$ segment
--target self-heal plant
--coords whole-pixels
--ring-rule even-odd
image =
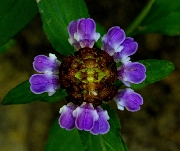
[[[100,134],[104,134],[108,132],[110,128],[109,121],[109,116],[106,110],[101,107],[102,103],[114,100],[117,104],[118,109],[124,110],[124,107],[131,112],[138,111],[143,103],[143,97],[130,88],[131,83],[138,84],[144,81],[146,77],[146,69],[144,65],[138,62],[131,62],[129,57],[137,51],[138,45],[133,38],[126,37],[124,30],[117,26],[110,28],[107,33],[102,38],[102,45],[101,49],[97,48],[94,43],[100,38],[100,34],[96,32],[96,25],[93,19],[89,18],[82,18],[75,21],[70,22],[67,32],[69,33],[69,42],[76,50],[75,54],[67,56],[61,63],[54,54],[49,54],[49,57],[43,55],[39,55],[35,57],[33,64],[35,70],[41,74],[33,74],[29,81],[31,85],[30,88],[33,93],[38,94],[48,92],[49,96],[53,95],[59,87],[65,89],[68,95],[67,98],[68,104],[63,106],[60,110],[59,125],[67,130],[71,130],[76,127],[78,129],[88,131],[95,135]],[[121,89],[114,83],[119,80],[129,88]],[[115,64],[118,63],[121,62],[120,68]]]
[[[24,1],[11,0],[1,1],[2,8],[0,12],[1,19],[0,26],[0,52],[3,52],[13,46],[14,42],[10,39],[15,35],[33,19],[39,11],[42,21],[43,29],[54,50],[67,57],[60,62],[55,55],[50,53],[49,56],[41,55],[36,56],[33,63],[33,67],[38,73],[31,76],[31,78],[21,83],[9,91],[2,101],[3,105],[21,104],[30,103],[35,101],[52,102],[60,101],[66,98],[68,103],[59,109],[60,119],[55,119],[53,123],[47,123],[47,125],[52,125],[44,151],[54,151],[58,150],[63,151],[67,150],[74,151],[90,151],[95,150],[100,151],[104,150],[113,151],[128,151],[121,135],[121,123],[117,114],[113,108],[108,105],[108,101],[114,100],[120,110],[125,108],[129,111],[134,112],[140,110],[143,100],[140,94],[136,93],[133,89],[138,89],[161,80],[170,74],[174,70],[174,66],[170,61],[156,59],[138,60],[138,62],[132,62],[130,58],[137,50],[139,44],[130,37],[138,35],[139,39],[142,34],[153,33],[164,34],[168,36],[175,36],[180,35],[180,22],[179,18],[180,0],[149,0],[147,4],[140,13],[130,25],[126,27],[126,33],[118,26],[110,28],[106,35],[102,25],[96,23],[88,17],[94,13],[89,14],[86,4],[83,0],[38,0],[34,1],[30,0]],[[115,17],[117,25],[128,23]],[[125,17],[130,11],[122,10]],[[149,94],[147,104],[148,109],[148,102],[153,100]],[[152,53],[145,49],[143,53]],[[109,20],[104,17],[102,21]],[[111,18],[111,23],[113,24],[114,20]],[[147,56],[143,54],[143,59]],[[36,150],[42,150],[37,147]],[[96,15],[98,22],[97,10]],[[132,17],[135,15],[128,14]],[[100,33],[102,37],[100,41]],[[95,2],[94,5],[99,5]],[[32,36],[27,36],[28,39]],[[107,14],[107,12],[101,14]]]

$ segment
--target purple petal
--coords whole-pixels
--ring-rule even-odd
[[[78,42],[74,37],[74,35],[77,31],[77,25],[79,21],[79,20],[75,21],[70,22],[69,26],[68,26],[69,40],[68,38],[69,43],[73,46],[75,46],[75,48],[80,49],[80,46]]]
[[[96,25],[93,19],[88,18],[86,19],[82,18],[84,19],[82,19],[78,22],[77,29],[77,33],[75,33],[74,37],[79,43],[81,47],[81,48],[88,47],[92,48],[95,42],[99,39],[100,35],[99,33],[96,33]]]
[[[122,43],[125,39],[125,34],[124,30],[120,29],[120,27],[116,26],[114,27],[113,27],[109,29],[107,34],[102,37],[102,50],[106,51],[110,55],[112,56],[115,52],[120,52],[123,48],[122,44],[121,46]]]
[[[29,81],[31,85],[30,88],[32,92],[36,94],[40,94],[44,92],[49,92],[49,95],[53,95],[51,94],[55,93],[56,89],[57,89],[61,86],[59,86],[59,82],[58,77],[51,72],[47,72],[46,74],[35,74],[30,77]]]
[[[71,45],[75,46],[76,49],[85,48],[83,47],[88,47],[92,48],[95,42],[99,39],[100,35],[99,33],[96,33],[96,25],[93,19],[87,18],[88,19],[83,18],[81,19],[80,19],[75,22],[74,21],[69,24],[68,29],[69,34],[70,38],[68,39]]]
[[[54,71],[58,72],[60,64],[60,61],[58,61],[56,56],[55,55],[50,53],[49,56],[50,57],[48,57],[44,55],[39,55],[34,58],[33,66],[36,71],[40,73],[43,73],[47,71],[51,71],[54,72]]]
[[[143,64],[136,62],[133,63],[129,61],[129,62],[126,63],[121,66],[118,70],[118,79],[122,81],[125,85],[130,86],[130,85],[127,84],[129,83],[133,83],[138,84],[144,81],[146,77],[146,73],[145,75],[146,70],[145,66]]]
[[[81,106],[76,108],[77,109],[73,112],[73,116],[77,118],[76,119],[75,124],[78,129],[81,130],[89,131],[94,126],[94,122],[98,119],[98,115],[96,110],[94,108],[91,103],[88,103],[84,102]]]
[[[138,43],[133,40],[135,39],[128,37],[130,38],[126,38],[121,45],[123,46],[123,48],[120,52],[116,52],[113,56],[113,57],[116,63],[117,62],[122,61],[124,60],[131,55],[132,55],[136,52],[138,47]]]
[[[58,119],[60,127],[65,128],[67,130],[72,130],[75,126],[75,119],[72,114],[72,113],[76,108],[77,106],[74,104],[70,102],[71,103],[67,103],[69,104],[63,106],[60,110],[60,115],[61,113],[59,120]]]
[[[105,134],[109,131],[110,127],[110,126],[107,120],[109,120],[109,117],[107,111],[102,111],[104,110],[100,107],[97,107],[97,110],[99,117],[97,121],[95,121],[95,123],[93,127],[90,131],[91,133],[95,135],[100,134]]]
[[[124,89],[126,90],[119,90],[117,94],[114,98],[115,102],[117,103],[118,109],[123,110],[124,110],[124,107],[126,107],[126,109],[132,112],[134,112],[140,110],[140,105],[144,104],[143,103],[143,99],[140,94],[139,94],[135,92],[131,89],[129,88]]]

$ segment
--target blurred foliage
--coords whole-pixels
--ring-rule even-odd
[[[127,34],[132,36],[137,34],[152,33],[158,33],[167,35],[172,36],[180,35],[180,0],[150,0],[148,4],[147,5],[132,23],[126,31]]]
[[[11,48],[12,47],[13,47],[16,42],[15,40],[11,39],[3,45],[0,46],[0,53],[4,52]]]
[[[38,12],[38,8],[36,2],[33,0],[1,0],[0,11],[0,31],[1,29],[0,36],[0,46],[4,45],[7,41],[8,41],[32,20]]]

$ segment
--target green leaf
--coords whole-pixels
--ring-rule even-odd
[[[1,0],[0,11],[0,31],[1,29],[0,36],[0,46],[4,44],[13,36],[29,23],[35,16],[38,12],[37,5],[35,1],[36,0]]]
[[[69,39],[67,28],[69,24],[72,20],[76,20],[80,18],[85,18],[89,17],[87,9],[85,4],[83,0],[38,0],[38,5],[39,11],[41,15],[43,23],[43,27],[45,32],[46,33],[48,38],[52,44],[55,50],[62,54],[66,56],[74,53],[74,48],[68,42],[68,37]]]
[[[145,81],[140,84],[131,84],[131,87],[134,88],[141,88],[148,84],[150,84],[158,81],[161,80],[167,76],[174,70],[174,66],[173,63],[172,63],[168,61],[164,60],[148,59],[150,60],[145,60],[137,61],[145,65],[146,67],[146,77]]]
[[[44,151],[84,151],[83,146],[82,146],[78,132],[78,130],[76,129],[69,131],[68,131],[65,129],[60,128],[59,123],[58,125],[58,120],[56,119],[50,131],[49,138],[48,138],[46,146]]]
[[[22,104],[29,103],[34,101],[38,101],[53,102],[59,101],[63,99],[67,96],[67,94],[64,89],[58,89],[55,94],[51,95],[53,96],[48,96],[48,94],[47,93],[39,94],[35,94],[31,92],[30,88],[30,84],[28,80],[20,84],[16,87],[9,91],[9,92],[4,98],[2,102],[2,105],[18,104]]]
[[[171,36],[180,35],[180,0],[150,0],[148,4],[145,8],[139,15],[128,29],[127,32],[127,34],[133,36],[131,35],[146,33],[157,33],[169,35]]]
[[[108,111],[108,115],[110,116],[109,124],[110,122],[110,130],[107,134],[103,135],[94,135],[89,132],[83,131],[79,131],[80,137],[85,151],[121,151],[128,151],[128,150],[120,134],[120,128],[121,128],[120,124],[119,119],[115,111],[108,105],[104,105],[104,107],[103,108]]]

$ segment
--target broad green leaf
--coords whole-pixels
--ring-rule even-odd
[[[0,5],[0,42],[0,46],[4,44],[13,36],[29,23],[35,16],[38,12],[37,5],[35,1],[36,0],[1,0]]]
[[[146,6],[150,6],[145,8],[135,20],[132,24],[127,31],[128,36],[129,35],[132,35],[146,33],[157,33],[169,35],[171,36],[180,35],[180,0],[150,0],[148,5]]]
[[[161,80],[167,76],[174,70],[174,66],[173,63],[169,62],[170,61],[162,60],[151,59],[147,60],[142,60],[138,62],[140,62],[146,66],[146,77],[145,81],[140,84],[132,84],[131,87],[134,88],[140,88],[145,86],[145,85],[153,83],[158,81]]]
[[[11,39],[8,41],[8,42],[1,46],[0,47],[0,53],[7,51],[9,49],[14,46],[15,42],[16,44],[15,40]]]
[[[55,94],[51,95],[53,96],[48,96],[48,94],[47,93],[39,94],[35,94],[31,92],[30,88],[30,84],[28,80],[20,84],[16,87],[9,91],[9,93],[5,96],[3,101],[2,102],[3,105],[18,104],[22,104],[29,103],[34,101],[38,101],[53,102],[59,101],[63,99],[67,96],[67,94],[64,89],[58,89]]]
[[[56,119],[50,131],[49,138],[48,138],[46,146],[44,151],[84,151],[77,129],[74,129],[70,131],[68,131],[65,129],[60,128],[59,124],[58,123],[58,119]]]
[[[69,54],[73,54],[74,52],[74,47],[69,44],[68,39],[69,38],[67,28],[69,24],[72,20],[76,20],[80,18],[85,18],[89,17],[87,9],[85,4],[83,0],[38,0],[38,5],[39,11],[41,15],[43,23],[43,27],[45,32],[46,33],[48,38],[52,44],[55,50],[62,54],[66,56]]]
[[[80,137],[85,151],[121,151],[128,151],[128,150],[120,134],[120,128],[121,128],[120,124],[119,119],[116,113],[109,105],[105,105],[103,108],[108,111],[108,115],[110,116],[109,124],[110,122],[110,130],[107,134],[103,135],[94,135],[88,132],[84,131],[79,131]]]

